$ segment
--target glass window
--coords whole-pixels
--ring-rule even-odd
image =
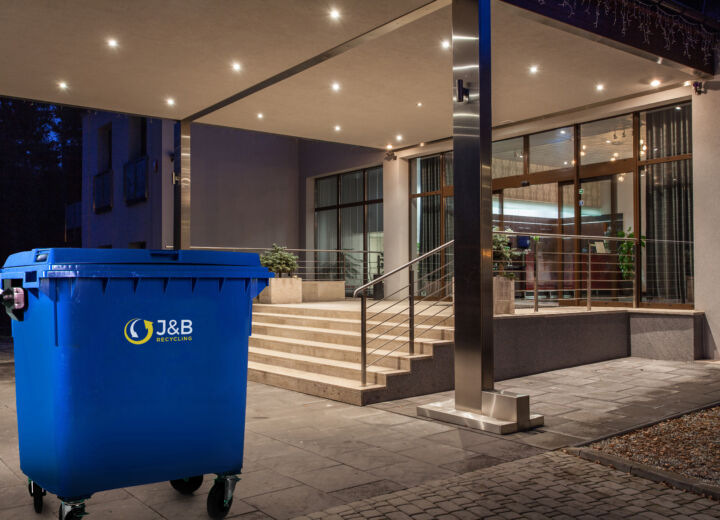
[[[519,232],[556,233],[558,217],[558,183],[547,183],[503,190],[503,227]]]
[[[574,149],[574,131],[572,127],[566,127],[529,136],[529,167],[530,173],[534,173],[569,167],[573,165]]]
[[[327,210],[320,210],[315,212],[315,245],[316,249],[333,250],[337,249],[337,226],[338,214],[337,209],[331,209]],[[340,271],[337,252],[316,252],[315,267],[315,278],[322,280],[336,280]]]
[[[634,229],[633,173],[629,172],[593,180],[583,180],[581,184],[582,192],[580,196],[581,234],[597,236],[618,236],[619,233]],[[617,242],[610,242],[605,246],[610,250]]]
[[[411,160],[411,193],[416,194],[441,190],[442,158],[441,154],[427,157],[418,158]]]
[[[650,302],[673,303],[694,303],[693,242],[693,197],[692,160],[683,160],[650,165],[642,168],[640,183],[642,235],[646,237],[645,253],[641,256],[643,264],[643,300]]]
[[[315,181],[315,207],[317,208],[329,206],[337,204],[337,176],[332,176],[330,177],[320,178]]]
[[[633,157],[633,129],[632,114],[583,124],[580,127],[581,142],[580,163],[584,165],[613,161]]]
[[[383,203],[376,203],[367,205],[367,226],[368,268],[368,274],[370,280],[384,272],[383,243]]]
[[[363,171],[358,171],[340,175],[340,204],[359,202],[363,201],[364,197],[364,180]]]
[[[692,138],[691,103],[686,103],[640,113],[640,125],[639,156],[640,160],[656,159],[692,153]]]
[[[500,178],[523,175],[524,168],[523,149],[523,138],[519,137],[500,141],[492,142],[492,178]]]
[[[453,152],[446,152],[445,155],[445,177],[444,181],[446,186],[453,186],[454,181],[453,160]]]
[[[367,183],[368,187],[367,200],[375,200],[383,198],[383,180],[382,173],[383,171],[382,167],[376,167],[367,170]]]

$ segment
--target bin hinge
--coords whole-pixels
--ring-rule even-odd
[[[6,289],[1,293],[2,301],[6,311],[10,318],[17,321],[22,321],[24,312],[27,308],[28,301],[27,297],[27,293],[25,289],[21,287],[11,287]]]

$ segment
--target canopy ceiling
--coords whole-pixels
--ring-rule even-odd
[[[70,2],[5,0],[0,25],[0,95],[180,120],[282,71],[432,1],[426,0],[335,0],[284,0],[276,3],[264,0],[166,1],[126,0],[74,0]],[[452,91],[451,51],[440,44],[451,36],[450,7],[444,7],[412,23],[356,47],[204,117],[199,122],[376,147],[407,145],[451,135]],[[659,79],[661,87],[693,79],[686,73],[538,22],[519,9],[496,1],[493,6],[493,124],[504,124],[654,90],[650,81]],[[336,8],[340,15],[336,21],[328,13]],[[112,49],[106,41],[116,38],[118,46]],[[241,65],[240,72],[231,68],[234,61]],[[330,86],[336,81],[341,88],[336,92]],[[68,88],[61,90],[58,83],[66,81]],[[530,66],[538,66],[537,74],[530,73]]]

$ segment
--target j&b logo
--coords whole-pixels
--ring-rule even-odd
[[[147,343],[154,336],[156,342],[167,342],[192,341],[193,325],[192,320],[186,319],[175,320],[177,319],[151,321],[138,318],[133,318],[126,323],[124,329],[124,335],[126,340],[130,343],[136,345],[141,345]]]

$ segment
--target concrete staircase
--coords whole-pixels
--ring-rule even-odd
[[[368,362],[377,361],[367,369],[367,386],[361,386],[360,347],[360,311],[297,305],[254,304],[252,332],[249,342],[249,380],[357,405],[363,405],[451,389],[453,385],[453,321],[439,316],[417,314],[416,332],[415,355],[409,355],[407,341],[408,323],[402,324],[403,316],[396,316],[391,312],[374,316],[367,326],[379,325],[368,333],[368,353],[380,347],[376,352],[368,355]]]

